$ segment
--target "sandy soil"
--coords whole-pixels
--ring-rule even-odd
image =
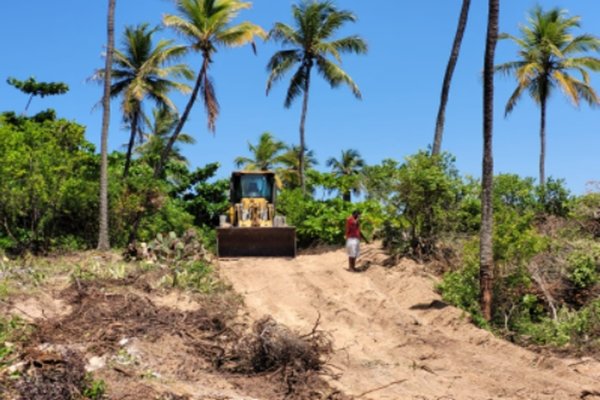
[[[363,260],[371,260],[371,267],[361,274],[348,271],[344,251],[340,250],[317,255],[305,255],[292,259],[241,259],[220,261],[221,273],[244,298],[250,317],[255,319],[267,314],[289,327],[303,331],[310,331],[319,317],[321,328],[331,333],[336,351],[330,363],[340,377],[331,383],[347,394],[364,399],[419,399],[423,400],[512,399],[545,400],[600,399],[600,377],[600,363],[592,359],[568,360],[541,355],[513,345],[473,326],[463,312],[442,302],[434,290],[435,278],[424,272],[418,264],[404,260],[397,267],[387,268],[381,266],[385,257],[374,245],[365,248]]]

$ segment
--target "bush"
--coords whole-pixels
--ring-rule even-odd
[[[600,250],[599,252],[597,247],[595,252],[585,251],[573,251],[568,257],[568,277],[575,287],[579,289],[589,288],[598,282],[599,278],[598,269],[599,271]]]
[[[0,118],[0,185],[0,220],[4,221],[0,229],[1,244],[11,251],[20,252],[25,250],[42,251],[51,248],[51,238],[69,237],[73,235],[87,239],[91,232],[96,232],[97,218],[98,158],[94,153],[94,146],[84,139],[84,129],[81,125],[62,119],[56,119],[50,114],[43,118],[15,117],[5,113]]]
[[[355,209],[361,210],[361,231],[366,237],[371,238],[376,235],[378,229],[381,225],[383,217],[380,204],[373,201],[367,201],[360,203],[349,203],[337,198],[328,200],[315,200],[308,196],[304,196],[300,189],[282,191],[279,197],[277,212],[286,216],[288,225],[292,225],[296,227],[297,238],[300,246],[305,247],[317,244],[343,244],[345,239],[345,221]]]
[[[462,182],[454,165],[454,158],[446,153],[439,156],[430,156],[426,151],[421,151],[415,155],[407,157],[405,163],[401,165],[394,175],[394,181],[388,182],[390,189],[390,202],[386,210],[390,213],[384,236],[385,244],[397,252],[408,254],[419,259],[427,258],[435,252],[439,238],[445,232],[451,231],[455,226],[462,186]],[[389,163],[385,168],[389,169],[393,166]]]

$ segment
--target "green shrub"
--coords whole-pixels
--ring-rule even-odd
[[[568,276],[569,280],[579,289],[584,289],[592,286],[598,282],[599,278],[598,269],[598,254],[594,254],[589,252],[575,251],[568,256],[568,263],[569,267]]]
[[[4,238],[0,243],[10,251],[19,252],[26,250],[41,251],[50,247],[52,238],[74,235],[89,239],[89,233],[95,231],[97,223],[97,190],[98,157],[94,153],[94,146],[84,139],[84,127],[73,122],[55,118],[51,115],[47,118],[12,117],[4,113],[0,118],[0,184],[0,220],[4,221],[0,228],[0,237]]]
[[[356,208],[361,211],[361,231],[367,238],[371,238],[376,234],[382,223],[383,218],[380,204],[374,201],[367,201],[360,203],[350,203],[338,198],[326,200],[315,200],[309,196],[304,196],[299,188],[294,190],[285,190],[280,194],[277,212],[286,216],[287,223],[296,227],[297,238],[300,246],[304,247],[316,244],[342,244],[344,240],[346,220]]]
[[[378,169],[372,168],[369,172],[372,181],[367,185],[381,189],[384,183],[387,189],[388,200],[384,202],[388,220],[384,233],[384,243],[394,251],[410,255],[420,259],[428,257],[435,252],[439,238],[444,232],[448,232],[456,227],[459,204],[462,188],[462,181],[454,165],[454,158],[446,153],[439,156],[430,156],[428,152],[421,151],[414,155],[407,157],[404,163],[387,180],[381,176],[381,172],[390,170],[395,166],[390,162]]]

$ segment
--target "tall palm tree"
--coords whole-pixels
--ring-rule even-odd
[[[362,169],[365,165],[364,161],[357,150],[353,149],[342,150],[340,159],[339,160],[333,157],[329,158],[326,163],[326,166],[331,167],[334,175],[338,178],[344,180],[355,178],[359,175]],[[344,187],[342,195],[344,201],[351,202],[351,193],[358,195],[360,191],[360,187],[359,183],[356,179],[346,182],[350,187]]]
[[[112,61],[114,49],[114,30],[115,10],[116,0],[108,0],[107,31],[107,53],[106,57],[104,83],[103,102],[103,113],[101,137],[101,159],[100,182],[99,236],[97,249],[101,251],[106,251],[110,249],[110,245],[108,227],[108,141],[110,114],[110,93],[111,71]]]
[[[493,121],[494,71],[494,65],[495,51],[498,38],[499,0],[489,0],[489,4],[484,64],[483,115],[483,151],[482,174],[482,219],[480,231],[480,305],[483,317],[488,321],[492,319],[492,291],[494,264],[493,253],[493,154]]]
[[[512,39],[519,47],[519,60],[501,64],[495,67],[496,72],[515,75],[518,85],[506,104],[505,112],[506,116],[512,111],[523,93],[527,91],[532,98],[540,107],[540,143],[539,182],[542,188],[545,182],[546,116],[547,102],[555,87],[559,87],[576,107],[583,100],[591,105],[598,104],[599,98],[590,84],[589,70],[600,71],[600,59],[587,55],[588,52],[600,50],[600,39],[587,34],[576,36],[571,35],[572,29],[580,26],[580,17],[566,17],[566,11],[556,8],[545,13],[538,5],[530,12],[529,25],[521,27],[521,38],[506,34],[501,34],[500,39]],[[571,76],[570,71],[577,72],[581,75],[581,80]]]
[[[160,107],[152,109],[152,120],[144,116],[144,125],[148,127],[149,131],[143,134],[147,140],[141,145],[137,147],[136,152],[154,168],[160,157],[165,147],[170,135],[176,126],[179,120],[179,116],[176,111],[169,108]],[[167,162],[186,167],[190,164],[181,151],[176,144],[194,144],[195,140],[192,136],[185,133],[181,133],[171,151]]]
[[[306,146],[305,141],[305,124],[307,112],[312,69],[315,65],[317,70],[332,88],[344,84],[350,88],[356,98],[361,98],[361,93],[358,87],[349,75],[328,57],[332,57],[341,64],[341,53],[348,53],[363,54],[367,52],[367,43],[357,35],[332,40],[333,35],[348,22],[356,22],[356,17],[351,12],[337,9],[331,1],[304,0],[298,5],[292,5],[292,11],[295,27],[280,23],[276,23],[269,34],[269,38],[291,48],[276,52],[271,58],[268,64],[269,75],[266,92],[268,96],[273,84],[282,79],[285,74],[297,66],[296,70],[290,82],[284,104],[287,109],[300,94],[304,95],[300,125],[300,145],[299,160],[300,182],[303,191],[305,191],[305,181],[304,177],[305,163],[304,158]]]
[[[277,173],[284,187],[289,189],[293,189],[301,187],[300,182],[300,173],[299,162],[300,146],[291,146],[288,150],[279,157],[279,160],[281,167],[277,169]],[[304,166],[306,171],[312,168],[318,164],[315,154],[313,150],[305,149],[304,152]]]
[[[284,143],[274,138],[272,134],[268,132],[264,132],[260,137],[257,145],[255,145],[248,143],[249,150],[252,154],[252,158],[246,157],[238,157],[235,159],[235,163],[238,168],[242,167],[247,170],[261,170],[266,171],[271,169],[281,161],[281,153],[288,148]]]
[[[170,90],[176,90],[183,93],[188,93],[192,90],[188,85],[178,82],[177,79],[194,79],[194,73],[184,64],[171,64],[187,52],[187,48],[181,45],[173,46],[173,40],[160,40],[154,47],[152,37],[159,28],[150,28],[148,24],[142,24],[135,26],[129,26],[125,28],[122,50],[115,50],[112,71],[111,97],[121,96],[124,119],[130,127],[130,136],[126,156],[123,177],[128,176],[135,139],[139,135],[143,112],[143,101],[150,98],[158,107],[176,108],[168,96]],[[101,76],[105,73],[101,69],[97,76]]]
[[[216,121],[219,111],[219,106],[212,80],[209,74],[209,67],[212,62],[212,58],[219,46],[226,47],[236,47],[250,43],[254,46],[254,40],[256,36],[265,38],[266,34],[262,28],[249,22],[245,22],[235,25],[230,24],[238,15],[240,11],[251,7],[251,3],[237,0],[177,0],[177,8],[179,15],[165,15],[162,22],[175,30],[190,42],[189,49],[200,53],[202,57],[202,64],[198,73],[194,88],[182,115],[167,144],[155,169],[155,175],[160,175],[162,167],[185,124],[200,91],[201,93],[208,119],[208,127],[210,131],[214,132],[216,128]]]
[[[457,28],[455,35],[449,60],[446,69],[443,81],[437,118],[433,144],[432,147],[432,155],[436,155],[440,154],[445,120],[445,112],[449,94],[452,78],[458,59],[463,38],[467,23],[471,0],[463,0]]]

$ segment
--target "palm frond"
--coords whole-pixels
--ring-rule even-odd
[[[518,85],[507,102],[507,103],[505,107],[505,117],[506,117],[512,112],[518,101],[521,97],[523,92],[525,91],[526,87],[521,85]]]
[[[267,34],[262,28],[249,22],[245,22],[226,29],[218,33],[215,37],[215,42],[231,47],[238,47],[249,43],[253,43],[255,37],[258,37],[262,39],[266,38]]]
[[[283,50],[275,53],[271,58],[267,66],[267,70],[270,71],[269,77],[267,82],[266,93],[268,95],[273,84],[283,78],[284,75],[297,63],[301,61],[301,56],[298,50]]]
[[[201,90],[206,112],[207,112],[207,119],[208,129],[212,132],[216,132],[216,120],[219,113],[219,106],[218,102],[216,98],[216,94],[212,80],[208,75],[208,71],[205,71]]]
[[[560,71],[554,71],[552,76],[565,95],[572,101],[575,106],[579,106],[579,98],[577,90],[574,84],[574,80],[567,74]]]
[[[307,77],[307,72],[305,66],[301,65],[292,78],[286,94],[284,105],[287,108],[289,108],[293,102],[304,90]]]
[[[361,93],[358,87],[349,75],[338,66],[332,62],[328,60],[323,57],[317,57],[317,69],[327,82],[333,87],[337,87],[341,84],[346,84],[351,90],[356,98],[361,99],[362,97]]]
[[[299,37],[297,32],[291,27],[283,23],[277,22],[274,26],[269,32],[267,36],[267,40],[272,40],[281,43],[285,45],[301,45],[302,42]]]

